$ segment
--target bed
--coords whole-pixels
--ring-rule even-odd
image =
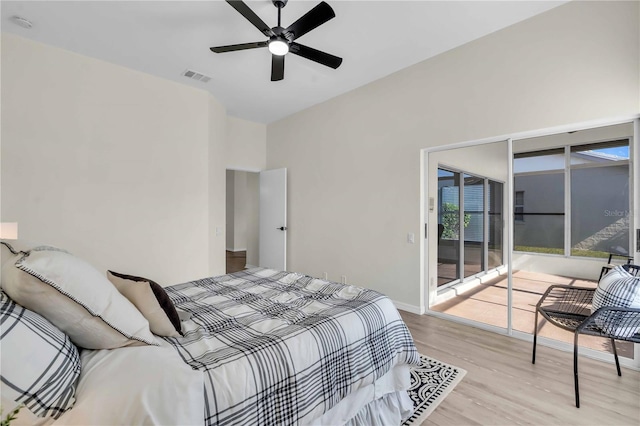
[[[407,394],[411,367],[419,364],[419,357],[409,331],[389,298],[372,290],[325,281],[302,274],[258,268],[227,275],[207,278],[163,288],[165,297],[153,305],[171,304],[179,319],[162,311],[162,324],[153,319],[150,310],[124,289],[145,290],[145,304],[151,299],[147,279],[125,275],[105,279],[103,274],[88,273],[88,266],[65,251],[44,247],[19,248],[14,245],[2,259],[3,319],[3,407],[21,402],[30,408],[20,410],[21,419],[28,423],[81,424],[203,424],[211,425],[284,424],[340,425],[345,424],[399,424],[411,414],[413,405]],[[17,309],[42,316],[63,335],[57,338],[67,346],[94,348],[78,350],[78,357],[65,355],[65,368],[58,367],[56,371],[80,370],[66,378],[64,396],[53,401],[54,409],[35,404],[41,397],[25,392],[5,396],[5,385],[11,382],[14,388],[28,388],[31,383],[16,385],[22,379],[11,379],[11,363],[5,364],[5,348],[13,343],[5,331],[9,324],[7,312]],[[93,314],[86,321],[90,323],[98,318],[117,331],[105,349],[103,341],[87,341],[86,331],[73,328],[83,321],[72,316],[75,324],[68,324],[45,309],[52,303],[35,303],[28,298],[70,296]],[[128,296],[131,305],[151,319],[149,329],[141,328],[130,312],[123,314],[121,306],[113,312],[113,306],[125,305]],[[15,289],[27,287],[23,282],[28,278],[51,294],[27,297]],[[61,283],[60,270],[72,275],[80,269],[81,279]],[[84,295],[88,276],[101,284]],[[56,262],[68,262],[57,271],[53,266]]]

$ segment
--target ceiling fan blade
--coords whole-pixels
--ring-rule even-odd
[[[290,52],[297,55],[316,62],[334,69],[338,68],[342,62],[342,58],[305,46],[298,43],[293,42],[290,46]]]
[[[239,0],[226,0],[229,4],[243,16],[248,20],[259,30],[266,36],[269,37],[275,35],[269,26],[248,7],[243,1]]]
[[[285,55],[272,55],[272,64],[271,77],[271,81],[276,81],[283,80],[284,76],[284,61]]]
[[[303,35],[335,17],[335,14],[330,5],[323,1],[316,6],[284,30],[287,33],[293,34],[291,40],[295,40]]]
[[[209,49],[213,52],[220,53],[257,48],[267,47],[269,42],[263,41],[261,42],[257,42],[237,44],[231,45],[212,47]]]

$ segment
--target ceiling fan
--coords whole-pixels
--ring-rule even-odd
[[[286,6],[288,0],[271,0],[278,11],[278,25],[270,29],[242,0],[226,0],[229,4],[248,20],[269,39],[265,41],[238,44],[214,47],[209,48],[212,52],[220,53],[257,48],[268,47],[272,55],[271,81],[278,81],[284,79],[284,58],[287,53],[292,53],[305,58],[335,69],[339,67],[342,62],[342,58],[300,44],[294,41],[305,34],[335,17],[334,11],[327,3],[323,1],[286,28],[281,27],[281,9]]]

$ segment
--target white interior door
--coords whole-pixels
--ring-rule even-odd
[[[259,196],[260,214],[259,239],[259,266],[280,270],[286,270],[286,236],[287,232],[286,209],[287,205],[286,176],[286,168],[260,172],[260,192]]]

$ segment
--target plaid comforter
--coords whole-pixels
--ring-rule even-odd
[[[257,268],[223,276],[203,279],[165,288],[178,309],[192,313],[191,320],[183,323],[184,338],[164,338],[174,346],[187,364],[205,373],[205,423],[219,425],[250,425],[309,424],[354,390],[374,382],[397,364],[419,365],[419,357],[410,334],[390,299],[375,291],[324,281],[300,274]]]

